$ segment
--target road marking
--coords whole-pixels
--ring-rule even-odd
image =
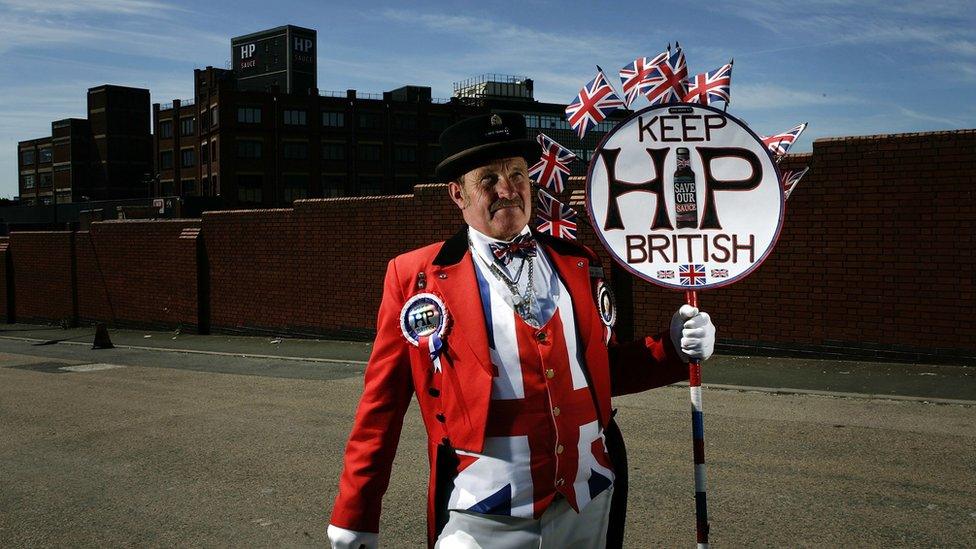
[[[312,362],[342,364],[367,365],[367,361],[348,359],[338,359],[311,357],[299,357],[276,355],[243,353],[212,351],[177,348],[167,348],[119,344],[115,344],[114,348],[167,352],[174,352],[196,354],[250,358],[285,360],[305,362]],[[10,336],[0,336],[1,339],[38,343],[46,343],[51,340]],[[91,343],[71,341],[60,341],[56,344],[61,344],[90,347]]]
[[[88,372],[122,368],[126,367],[122,365],[103,363],[92,363],[90,364],[82,364],[62,367],[58,369],[73,372]]]
[[[932,403],[939,404],[950,404],[972,406],[976,406],[976,400],[955,399],[919,396],[843,392],[790,388],[779,388],[702,383],[702,389],[713,389],[739,391],[746,391],[792,395],[808,395],[875,400],[889,400]],[[682,387],[688,387],[688,382],[680,382],[672,385]]]

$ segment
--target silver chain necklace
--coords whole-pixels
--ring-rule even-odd
[[[493,276],[504,284],[512,296],[514,310],[526,323],[535,328],[539,328],[541,324],[533,311],[536,298],[534,287],[534,263],[531,258],[524,258],[513,280],[493,262],[489,263],[478,253],[469,236],[468,241],[473,255],[477,256]],[[527,285],[525,291],[520,294],[517,283],[520,279],[526,263],[528,263]]]

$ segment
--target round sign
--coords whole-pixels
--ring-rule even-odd
[[[615,260],[634,275],[667,288],[699,290],[723,286],[744,278],[766,258],[776,241],[782,225],[784,200],[778,168],[761,140],[743,122],[715,108],[694,104],[671,104],[644,108],[616,126],[595,150],[587,175],[586,204],[595,231]]]
[[[598,312],[604,325],[611,328],[615,326],[617,317],[617,313],[615,301],[613,293],[609,285],[602,280],[600,280],[597,285],[596,295],[597,295]]]
[[[404,336],[411,344],[418,345],[420,338],[434,336],[443,337],[447,327],[448,317],[446,308],[442,300],[436,295],[429,293],[423,293],[412,296],[403,306],[400,317],[401,329]]]

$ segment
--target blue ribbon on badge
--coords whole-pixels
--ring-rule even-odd
[[[432,362],[434,371],[439,373],[441,370],[440,355],[443,349],[443,342],[437,333],[435,333],[428,338],[428,350],[431,362]]]

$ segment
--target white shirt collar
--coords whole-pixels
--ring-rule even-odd
[[[495,263],[495,259],[489,245],[493,243],[509,242],[490,237],[469,226],[468,231],[469,238],[473,249],[480,255],[483,260],[489,264]],[[527,224],[517,236],[532,232]]]

